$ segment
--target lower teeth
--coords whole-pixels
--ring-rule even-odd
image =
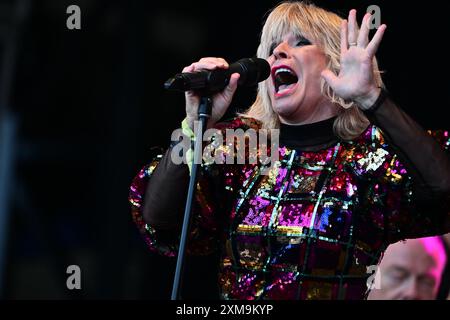
[[[292,84],[288,85],[282,85],[278,88],[278,92],[284,91],[289,89],[293,87],[295,84]]]

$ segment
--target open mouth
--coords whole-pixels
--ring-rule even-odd
[[[280,94],[284,92],[288,91],[294,87],[297,83],[299,79],[295,72],[287,66],[278,66],[272,69],[272,78],[274,85],[275,89],[275,93]]]

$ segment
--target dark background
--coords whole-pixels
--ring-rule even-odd
[[[167,78],[203,56],[222,56],[230,62],[255,55],[264,15],[277,1],[233,1],[43,0],[2,0],[0,4],[0,119],[3,123],[0,127],[0,165],[9,164],[0,180],[0,298],[19,299],[165,299],[170,297],[174,261],[149,253],[133,224],[127,199],[129,184],[136,173],[152,156],[154,146],[167,147],[171,133],[183,119],[184,105],[183,95],[165,92],[162,85]],[[426,128],[450,128],[446,110],[450,105],[450,68],[447,41],[450,29],[449,2],[428,1],[418,5],[406,2],[382,1],[312,1],[345,16],[350,8],[358,9],[359,22],[369,4],[380,5],[382,21],[389,26],[377,56],[385,73],[383,78],[395,101]],[[213,259],[197,258],[189,263],[185,296],[193,298],[214,298],[216,288]],[[82,273],[82,291],[66,289],[66,267],[74,264],[80,266]],[[66,9],[71,3],[81,7],[81,30],[68,30]],[[247,108],[254,97],[254,89],[239,90],[232,110]]]

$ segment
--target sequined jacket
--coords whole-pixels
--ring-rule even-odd
[[[448,197],[450,181],[449,157],[444,151],[450,144],[448,131],[426,132],[388,98],[379,108],[366,114],[372,123],[359,138],[350,142],[337,139],[332,130],[333,119],[305,126],[281,126],[279,153],[279,159],[266,174],[262,174],[262,164],[203,164],[198,184],[188,249],[191,254],[207,254],[219,249],[221,257],[219,277],[222,299],[364,299],[367,293],[368,267],[377,263],[388,245],[401,239],[441,234],[449,231]],[[187,165],[175,165],[170,162],[170,148],[164,155],[160,155],[142,169],[132,183],[130,197],[133,217],[150,249],[168,256],[176,256],[182,214],[186,195],[188,174]],[[222,124],[218,128],[260,129],[261,124],[253,119],[238,118]]]

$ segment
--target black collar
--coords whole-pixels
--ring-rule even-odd
[[[292,149],[309,150],[316,150],[328,147],[338,142],[338,138],[333,131],[333,124],[336,118],[334,117],[329,119],[314,123],[302,125],[294,125],[280,124],[280,146],[285,146]]]

